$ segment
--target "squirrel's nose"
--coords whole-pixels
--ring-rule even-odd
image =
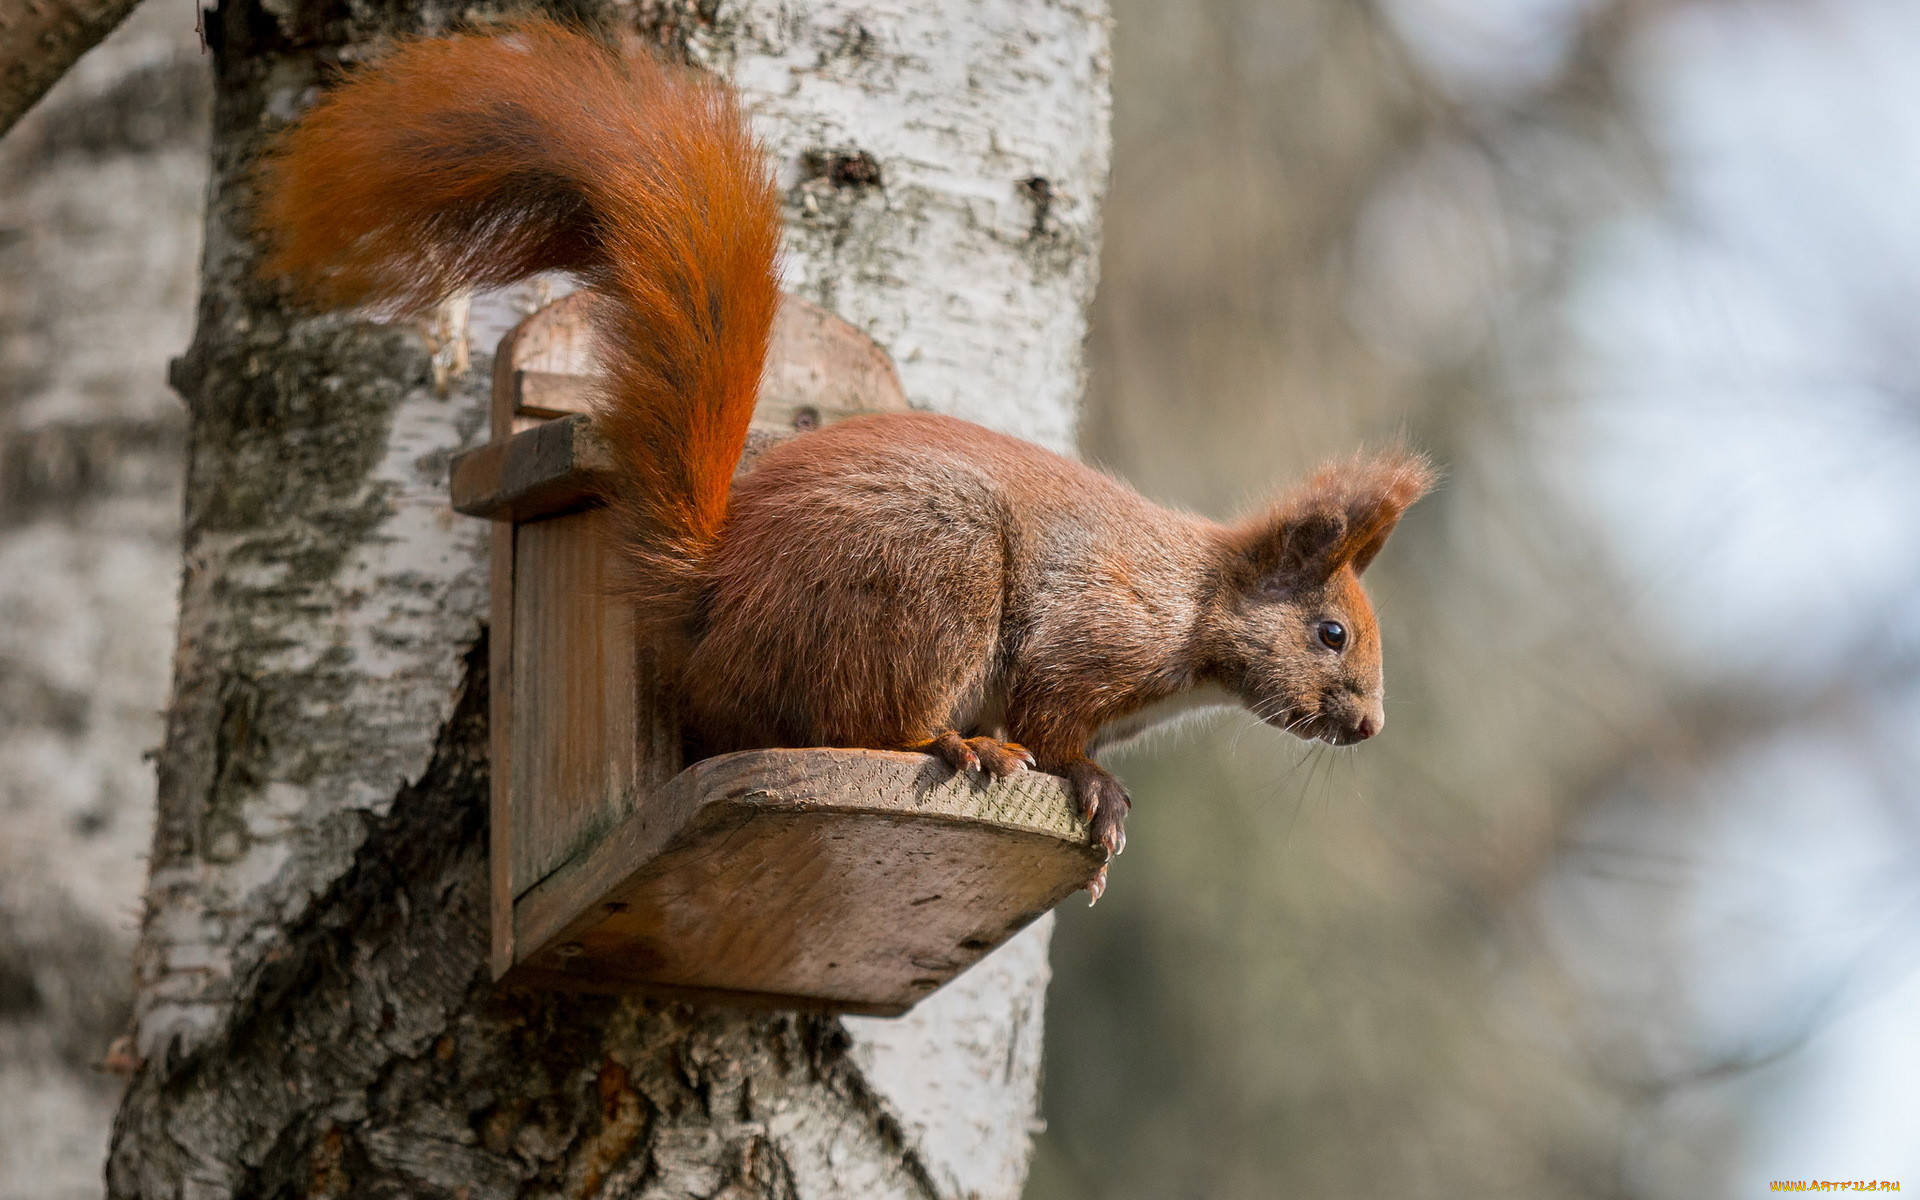
[[[1356,707],[1360,710],[1354,713],[1349,729],[1352,740],[1356,742],[1368,739],[1378,734],[1384,725],[1384,712],[1380,697],[1376,695],[1365,699]]]

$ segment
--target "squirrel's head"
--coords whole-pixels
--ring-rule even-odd
[[[1260,719],[1302,737],[1345,746],[1375,735],[1384,725],[1382,659],[1378,626],[1360,577],[1380,550],[1405,509],[1433,486],[1434,472],[1424,457],[1398,452],[1326,466],[1280,504],[1231,530],[1223,549],[1222,586],[1209,613],[1207,635],[1221,679]]]

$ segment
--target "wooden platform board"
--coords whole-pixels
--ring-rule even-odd
[[[581,859],[532,888],[515,906],[515,943],[533,949],[503,982],[595,990],[652,990],[889,1015],[910,1007],[1084,885],[1102,863],[1072,805],[1064,779],[1030,772],[991,783],[923,755],[863,750],[755,750],[708,759],[683,771]]]

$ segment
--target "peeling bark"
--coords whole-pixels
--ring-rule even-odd
[[[1021,1187],[1037,1083],[1046,922],[896,1023],[690,1008],[629,999],[495,994],[485,966],[485,527],[446,508],[446,460],[483,436],[486,359],[449,378],[422,329],[291,311],[252,277],[246,172],[263,139],[300,108],[333,63],[365,58],[391,36],[485,17],[489,10],[238,0],[212,20],[218,84],[200,327],[172,376],[190,411],[185,577],[136,1003],[137,1073],[117,1125],[108,1179],[113,1196],[438,1196],[1014,1197]],[[791,7],[745,0],[737,5],[571,5],[590,24],[636,23],[742,86],[790,187],[790,286],[864,326],[894,353],[913,401],[1064,446],[1070,438],[1106,160],[1106,24],[1100,8],[1029,0]]]

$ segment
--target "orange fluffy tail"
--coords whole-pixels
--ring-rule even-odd
[[[633,595],[653,619],[684,617],[725,516],[730,481],[745,443],[778,297],[779,202],[764,155],[725,85],[661,62],[641,48],[620,54],[558,23],[531,19],[492,35],[463,35],[408,43],[330,92],[294,125],[261,169],[261,224],[271,248],[263,270],[291,278],[312,301],[409,311],[431,306],[458,290],[504,285],[541,271],[570,270],[606,299],[596,317],[606,375],[600,424],[627,469],[616,507]]]

